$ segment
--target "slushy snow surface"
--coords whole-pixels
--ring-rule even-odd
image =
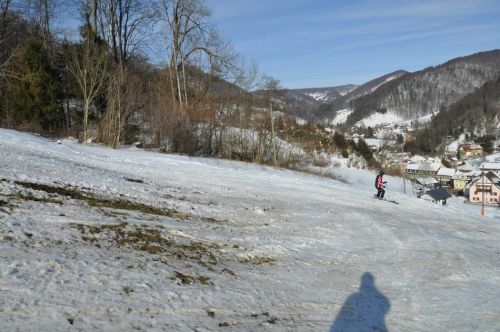
[[[350,185],[316,176],[243,163],[160,154],[136,149],[117,150],[80,145],[70,140],[63,140],[61,145],[41,137],[0,129],[0,331],[198,331],[217,330],[240,331],[362,331],[386,328],[391,331],[499,331],[500,320],[500,220],[492,216],[480,217],[477,208],[443,207],[395,192],[387,192],[399,205],[373,199],[373,187],[349,178]]]

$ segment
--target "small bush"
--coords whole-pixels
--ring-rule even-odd
[[[323,157],[319,158],[314,158],[312,163],[313,163],[314,166],[319,167],[327,167],[329,164],[329,160]]]
[[[329,169],[313,169],[305,167],[302,167],[298,166],[298,167],[293,170],[295,170],[301,172],[315,175],[332,179],[347,184],[348,182],[345,178],[340,175],[336,174],[331,168]]]
[[[391,176],[395,176],[402,177],[404,174],[403,168],[398,166],[390,166],[384,169],[385,174]]]

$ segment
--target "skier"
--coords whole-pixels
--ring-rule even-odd
[[[375,186],[378,191],[377,194],[377,198],[380,199],[384,199],[385,191],[385,187],[386,181],[383,181],[383,177],[384,173],[383,171],[380,171],[379,175],[377,175],[375,182]]]

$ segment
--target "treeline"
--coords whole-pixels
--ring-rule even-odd
[[[286,120],[278,114],[284,106],[278,102],[279,82],[261,74],[255,64],[244,62],[220,36],[210,21],[210,13],[204,0],[170,0],[154,1],[132,0],[83,0],[75,2],[80,18],[80,37],[72,41],[54,33],[53,18],[68,10],[67,2],[56,0],[0,0],[0,125],[4,127],[56,135],[74,135],[84,143],[93,140],[115,147],[139,141],[149,147],[171,152],[235,158],[259,162],[270,162],[280,158],[293,158],[285,152],[285,144],[280,144],[283,131],[278,128]],[[152,65],[144,54],[154,45],[163,45],[161,55],[167,61],[162,65]],[[260,88],[259,94],[249,92]]]
[[[341,152],[342,157],[346,158],[349,157],[350,153],[354,153],[362,157],[366,160],[369,167],[375,169],[381,169],[381,165],[375,158],[372,151],[364,139],[360,137],[358,138],[357,142],[353,140],[347,140],[343,134],[338,131],[334,133],[333,140],[335,145]]]
[[[495,135],[500,115],[500,76],[495,80],[487,82],[482,86],[453,104],[447,107],[443,107],[439,113],[433,118],[429,126],[419,131],[415,135],[415,139],[405,144],[405,149],[411,152],[418,153],[422,152],[431,154],[436,153],[440,146],[445,143],[447,138],[457,139],[462,134],[482,145],[486,152],[491,152],[493,147],[491,142],[496,139]]]
[[[58,136],[74,136],[84,143],[95,141],[116,148],[124,144],[140,144],[160,151],[235,159],[285,166],[298,163],[317,151],[335,147],[335,141],[324,137],[325,132],[313,125],[296,125],[294,111],[287,108],[279,82],[259,72],[257,65],[244,61],[218,34],[210,19],[210,13],[204,0],[74,0],[68,8],[68,2],[60,0],[0,0],[0,126]],[[62,37],[61,31],[53,22],[56,16],[70,16],[67,12],[78,8],[79,22],[79,35],[73,39]],[[161,65],[153,65],[145,54],[155,45],[162,45],[160,54],[166,61]],[[349,148],[343,151],[358,151],[372,161],[371,151],[361,144],[349,143]]]

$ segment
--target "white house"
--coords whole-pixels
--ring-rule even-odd
[[[452,179],[456,173],[457,172],[455,169],[443,167],[440,167],[436,175],[436,179],[443,185],[451,186]]]
[[[422,163],[408,164],[405,169],[405,170],[409,177],[413,179],[420,177],[435,177],[437,174],[441,166],[441,163],[433,162],[420,162]]]
[[[416,188],[419,192],[422,192],[429,189],[434,189],[439,187],[439,181],[432,177],[426,177],[422,178],[416,178],[413,180],[415,184]]]

